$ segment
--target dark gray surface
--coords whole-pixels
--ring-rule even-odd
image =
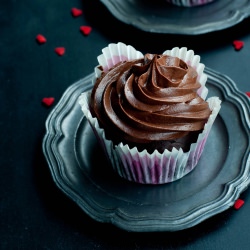
[[[250,80],[249,63],[250,47],[249,18],[228,29],[195,36],[156,34],[141,31],[116,19],[99,0],[73,0],[69,1],[31,0],[16,1],[12,0],[0,1],[0,56],[0,124],[1,128],[0,159],[1,172],[0,177],[0,249],[108,249],[132,249],[136,250],[175,249],[195,250],[205,249],[248,250],[250,235],[250,192],[249,188],[239,196],[246,202],[239,211],[230,208],[191,228],[179,232],[128,233],[110,224],[96,222],[83,212],[81,208],[61,191],[55,184],[42,151],[42,142],[45,132],[45,121],[54,107],[48,108],[41,105],[41,99],[46,96],[55,96],[55,106],[67,88],[80,79],[92,73],[97,62],[96,58],[108,43],[120,41],[133,46],[143,52],[160,53],[175,46],[185,46],[201,56],[201,61],[207,66],[229,76],[243,93],[250,90],[249,78]],[[80,25],[92,25],[93,31],[87,38],[79,32]],[[47,36],[47,43],[39,47],[34,38],[39,32]],[[71,7],[83,8],[84,15],[78,18],[73,18],[70,13]],[[234,38],[246,42],[242,51],[235,51],[232,45]],[[54,52],[55,46],[66,46],[66,54],[59,58]],[[233,133],[233,137],[237,138],[237,134]]]
[[[46,121],[46,133],[43,144],[43,150],[47,160],[54,180],[58,187],[80,206],[84,211],[97,221],[111,223],[124,230],[138,232],[176,231],[186,229],[194,226],[208,218],[224,211],[233,205],[236,200],[249,185],[250,165],[250,118],[248,110],[249,106],[247,97],[237,89],[234,83],[230,79],[207,68],[208,80],[207,85],[210,96],[217,96],[223,101],[221,110],[212,129],[201,158],[195,169],[181,180],[165,185],[139,185],[123,180],[111,171],[110,167],[99,148],[95,137],[87,121],[83,116],[78,100],[80,93],[91,90],[93,74],[90,75],[69,87]],[[238,135],[234,138],[234,133]]]
[[[210,4],[198,6],[190,8],[181,7],[172,5],[163,0],[132,0],[128,1],[124,0],[100,0],[118,20],[134,26],[142,30],[155,33],[178,34],[193,35],[202,34],[227,28],[232,26],[240,22],[245,18],[249,17],[250,13],[250,1],[246,0],[216,0]]]

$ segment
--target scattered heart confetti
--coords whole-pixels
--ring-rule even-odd
[[[249,98],[250,96],[250,92],[246,92],[246,94]]]
[[[236,51],[237,49],[237,51],[242,49],[244,45],[244,42],[239,40],[235,40],[233,41],[233,45],[235,49]]]
[[[56,52],[59,56],[63,56],[65,53],[65,48],[63,47],[58,47],[56,48],[55,49],[55,54]]]
[[[41,34],[38,34],[36,37],[36,39],[39,44],[43,44],[46,43],[47,39]]]
[[[42,103],[46,106],[49,107],[54,103],[55,99],[54,97],[45,97],[42,99]]]
[[[85,35],[89,35],[91,33],[92,29],[90,26],[80,26],[80,31]]]
[[[71,10],[72,15],[73,17],[77,17],[83,14],[83,11],[80,9],[73,7]]]
[[[238,210],[239,209],[243,206],[244,202],[242,199],[237,199],[234,204],[234,208]]]

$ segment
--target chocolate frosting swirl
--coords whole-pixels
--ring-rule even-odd
[[[187,64],[182,60],[176,57],[165,55],[146,54],[144,58],[131,61],[120,62],[107,72],[102,72],[101,77],[97,79],[91,94],[90,107],[92,115],[98,119],[100,124],[110,136],[118,142],[148,143],[153,141],[164,141],[175,140],[186,136],[189,132],[202,130],[211,112],[207,102],[202,99],[196,92],[201,86],[198,80],[198,75],[195,69]]]

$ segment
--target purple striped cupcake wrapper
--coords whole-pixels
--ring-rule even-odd
[[[221,102],[218,97],[210,97],[207,101],[212,112],[205,126],[203,131],[199,136],[197,142],[192,144],[189,152],[183,152],[183,149],[178,150],[174,148],[172,151],[165,150],[162,154],[156,150],[151,154],[144,150],[140,153],[137,148],[129,148],[129,146],[122,143],[118,145],[114,145],[112,141],[106,139],[104,130],[99,125],[97,119],[92,116],[89,110],[89,100],[90,92],[83,92],[79,98],[79,103],[81,106],[82,110],[93,130],[114,170],[118,175],[127,180],[138,183],[147,184],[160,184],[172,182],[183,177],[195,168],[203,151],[207,138],[216,117],[219,112]]]

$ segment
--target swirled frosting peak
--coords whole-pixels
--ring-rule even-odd
[[[131,61],[125,61],[119,63],[98,78],[93,88],[91,95],[90,108],[92,115],[96,117],[109,136],[119,142],[146,143],[168,141],[176,142],[181,138],[185,138],[190,132],[202,130],[211,112],[207,102],[202,99],[196,92],[201,86],[198,80],[198,75],[195,69],[179,58],[166,55],[146,54],[143,58]]]

